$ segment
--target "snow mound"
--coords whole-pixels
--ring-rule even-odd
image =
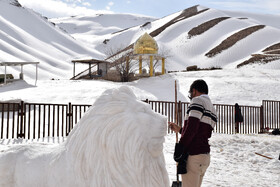
[[[63,143],[57,146],[41,144],[14,145],[0,152],[0,186],[27,186],[31,187],[44,186],[126,186],[141,186],[145,187],[154,186],[169,186],[169,180],[165,164],[165,160],[163,154],[163,144],[167,129],[167,122],[166,118],[152,111],[149,105],[141,101],[137,101],[136,97],[128,86],[105,91],[97,100],[71,132],[67,140]]]

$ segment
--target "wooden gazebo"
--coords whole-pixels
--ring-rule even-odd
[[[74,63],[73,70],[73,78],[74,78],[78,75],[75,75],[76,63],[87,64],[89,65],[88,71],[89,70],[88,74],[90,78],[99,77],[104,77],[107,73],[108,69],[108,65],[110,62],[102,60],[94,59],[82,59],[80,60],[72,60],[73,65]],[[97,65],[97,71],[96,75],[92,75],[92,70],[91,70],[93,66],[91,65]]]
[[[36,85],[38,77],[38,66],[39,62],[0,62],[0,66],[4,66],[5,67],[4,80],[4,84],[8,83],[7,82],[7,66],[21,66],[21,72],[19,78],[23,80],[24,79],[23,68],[24,65],[35,64],[36,66],[36,78],[35,85]]]

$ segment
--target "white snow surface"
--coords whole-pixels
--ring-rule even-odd
[[[263,100],[279,100],[280,96],[280,85],[279,87],[280,77],[279,62],[267,64],[266,68],[256,65],[250,68],[230,69],[207,71],[183,72],[171,73],[155,77],[141,79],[136,81],[125,83],[119,83],[102,80],[39,80],[34,87],[34,80],[30,79],[25,81],[17,81],[4,85],[0,85],[0,101],[13,100],[21,99],[27,102],[59,103],[66,104],[71,101],[74,104],[92,104],[101,94],[105,90],[119,87],[123,85],[128,85],[135,93],[138,99],[142,99],[170,101],[174,101],[174,83],[177,79],[178,87],[178,99],[185,102],[188,101],[188,92],[190,84],[197,79],[203,79],[209,84],[209,94],[214,104],[233,104],[260,106]]]
[[[174,81],[177,80],[178,84],[178,100],[187,101],[187,92],[190,85],[195,79],[202,78],[208,83],[210,91],[209,93],[210,97],[214,103],[234,104],[236,102],[243,105],[248,105],[261,106],[261,99],[279,100],[280,96],[279,84],[280,76],[279,70],[259,68],[256,64],[255,68],[245,68],[229,70],[203,71],[167,74],[167,75],[144,79],[128,83],[114,83],[107,81],[99,81],[95,80],[89,81],[52,80],[38,81],[37,86],[33,86],[33,80],[27,81],[19,81],[0,87],[0,97],[2,100],[17,99],[22,99],[28,102],[36,102],[66,103],[71,102],[77,104],[81,103],[88,104],[93,103],[102,95],[103,91],[113,88],[118,88],[124,85],[132,89],[138,100],[143,99],[163,100],[174,101]],[[230,186],[251,186],[270,187],[279,186],[280,182],[280,162],[278,159],[280,152],[280,140],[279,136],[253,134],[249,135],[227,135],[214,133],[210,140],[211,148],[211,163],[206,173],[202,186],[221,186],[225,187]],[[61,146],[68,138],[60,139],[46,138],[37,140],[27,140],[19,139],[1,140],[0,145],[0,150],[7,150],[16,151],[16,148],[10,148],[16,145],[23,146],[32,144],[39,142],[43,142],[49,146],[48,151],[57,149],[54,147]],[[163,150],[170,183],[176,179],[176,165],[173,159],[173,155],[175,139],[175,134],[168,134],[165,138],[164,148]],[[38,152],[45,149],[46,145],[40,144],[35,150]],[[255,152],[274,158],[272,160],[256,155]]]

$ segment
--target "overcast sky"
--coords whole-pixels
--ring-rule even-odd
[[[155,17],[160,18],[168,15],[182,10],[198,4],[207,7],[222,10],[244,11],[249,12],[268,14],[275,14],[280,15],[280,0],[18,0],[22,6],[30,8],[40,13],[44,16],[51,18],[87,14],[104,13],[108,12],[115,13],[130,13],[143,15]]]

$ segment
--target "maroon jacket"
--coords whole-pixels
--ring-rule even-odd
[[[181,137],[179,143],[184,145],[184,149],[188,151],[190,155],[206,154],[210,152],[210,146],[208,140],[211,136],[213,130],[217,121],[216,112],[213,105],[210,100],[209,95],[202,95],[192,99],[192,101],[187,111],[186,119],[183,128],[181,132]]]

